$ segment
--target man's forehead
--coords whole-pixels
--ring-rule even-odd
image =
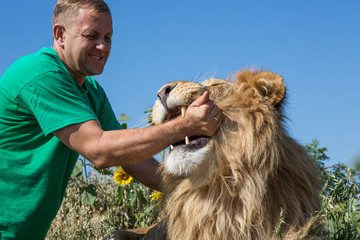
[[[102,13],[98,13],[91,10],[92,9],[84,8],[80,8],[78,14],[73,20],[73,27],[77,28],[78,30],[95,29],[101,28],[102,30],[112,32],[112,19],[111,14],[106,12]]]

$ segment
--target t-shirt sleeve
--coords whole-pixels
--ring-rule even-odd
[[[111,105],[103,89],[99,86],[101,93],[102,105],[101,103],[100,111],[97,115],[103,130],[108,131],[112,130],[116,130],[123,129],[121,125],[118,121],[114,113]]]
[[[30,112],[32,112],[44,134],[47,135],[54,131],[69,125],[83,122],[94,119],[97,119],[97,116],[86,102],[86,98],[83,97],[76,83],[62,72],[49,72],[34,79],[26,85],[24,87],[19,95],[20,99],[28,108]]]

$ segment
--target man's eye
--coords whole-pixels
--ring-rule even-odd
[[[90,35],[86,37],[89,39],[92,40],[96,39],[95,38],[95,36],[94,35]]]
[[[105,41],[107,42],[111,42],[111,37],[105,37]]]
[[[97,37],[94,35],[84,35],[84,37],[90,40],[93,40]]]

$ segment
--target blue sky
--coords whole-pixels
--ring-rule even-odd
[[[152,106],[156,98],[156,92],[164,83],[175,80],[201,80],[209,77],[226,78],[228,74],[244,68],[262,68],[278,73],[284,77],[287,88],[287,124],[290,135],[302,144],[309,143],[316,138],[322,147],[327,147],[330,160],[327,165],[342,162],[351,165],[355,158],[360,156],[360,14],[360,2],[356,0],[350,1],[318,0],[286,1],[194,0],[171,1],[107,0],[112,12],[114,30],[112,51],[103,75],[95,76],[106,91],[116,114],[125,113],[133,119],[127,123],[132,127],[143,127],[145,119],[143,112]],[[0,76],[8,66],[18,58],[36,51],[43,47],[52,47],[51,22],[52,11],[56,0],[24,1],[2,1],[0,13],[2,56],[0,60]]]

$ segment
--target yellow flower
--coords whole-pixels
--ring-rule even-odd
[[[161,199],[162,195],[162,193],[157,191],[154,192],[154,193],[149,196],[150,198],[151,196],[151,201],[154,202],[160,199]]]
[[[116,168],[116,173],[114,174],[114,178],[115,182],[119,184],[120,185],[126,185],[132,182],[133,178],[129,175],[121,168],[120,169]]]

